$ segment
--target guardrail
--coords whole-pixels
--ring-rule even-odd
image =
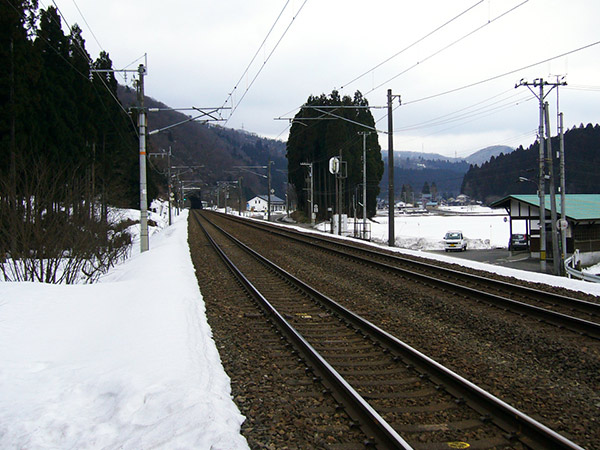
[[[572,266],[576,264],[573,261],[578,259],[578,250],[573,255],[565,260],[564,265],[565,270],[568,276],[587,281],[596,283],[600,283],[600,276],[586,273]]]

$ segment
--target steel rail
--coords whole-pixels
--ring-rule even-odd
[[[431,379],[445,387],[447,391],[470,406],[484,416],[494,417],[494,423],[519,439],[531,448],[550,449],[572,449],[583,450],[581,447],[544,425],[513,407],[432,359],[341,305],[313,288],[264,257],[215,224],[206,219],[241,248],[265,265],[269,267],[316,299],[325,304],[349,322],[362,331],[383,344],[395,354],[407,361]]]
[[[300,335],[243,274],[217,244],[196,216],[193,216],[204,232],[208,240],[232,273],[238,280],[249,294],[258,302],[279,329],[298,350],[338,401],[345,406],[350,416],[357,420],[365,433],[373,438],[377,446],[383,448],[412,450],[412,448],[372,407],[304,338]],[[211,224],[224,233],[238,245],[246,251],[246,246],[211,222]]]
[[[333,244],[352,251],[364,252],[368,255],[386,258],[403,263],[410,263],[431,270],[435,270],[465,280],[474,280],[488,284],[494,284],[510,291],[516,291],[521,295],[539,298],[544,297],[543,301],[560,304],[571,308],[575,307],[587,313],[600,315],[600,304],[594,303],[550,293],[541,293],[531,288],[512,284],[498,280],[492,280],[478,275],[474,275],[417,261],[409,260],[396,256],[353,246],[340,242],[336,242],[316,236],[307,236],[295,231],[276,231],[269,225],[265,231],[321,248],[347,257],[351,257],[365,264],[392,271],[444,289],[451,290],[462,295],[476,297],[485,302],[520,313],[535,317],[546,322],[560,327],[564,327],[595,339],[600,339],[600,324],[576,317],[543,308],[470,287],[378,261],[360,256],[312,242],[308,242],[307,239]],[[256,228],[264,228],[245,220],[224,216],[229,219],[237,221]]]
[[[446,267],[434,266],[428,263],[382,252],[373,249],[369,249],[352,245],[337,239],[334,236],[326,238],[318,235],[304,233],[284,227],[264,224],[228,215],[221,215],[228,219],[237,221],[253,227],[262,228],[269,232],[281,235],[291,235],[300,240],[312,240],[340,246],[340,247],[364,253],[371,256],[386,258],[403,263],[409,263],[416,266],[425,268],[426,270],[433,269],[446,273],[454,277],[470,280],[476,280],[486,284],[493,284],[498,287],[513,291],[518,291],[518,295],[528,296],[548,303],[552,303],[571,308],[575,308],[582,312],[593,314],[600,316],[600,304],[561,295],[550,292],[543,292],[527,286],[515,285],[505,281],[490,279],[479,275],[467,273]]]

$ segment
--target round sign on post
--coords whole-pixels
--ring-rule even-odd
[[[330,173],[335,175],[339,173],[340,166],[338,157],[331,157],[329,161],[329,169]]]
[[[561,219],[557,221],[558,228],[561,230],[565,230],[568,228],[568,224],[567,220]]]

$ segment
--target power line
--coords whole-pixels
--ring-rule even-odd
[[[451,19],[447,21],[422,37],[418,39],[409,45],[370,69],[341,86],[341,90],[351,84],[365,76],[398,56],[426,39],[442,29],[467,13],[476,7],[485,0],[480,0],[474,4]]]
[[[268,38],[278,22],[288,5],[290,0],[287,0],[285,4],[277,17],[274,22],[267,34],[249,63],[237,82],[234,86],[231,93],[229,93],[228,97],[224,103],[223,106],[232,98],[233,94],[237,89],[238,85],[240,84],[244,77],[248,72],[253,62],[254,62],[260,51],[264,46]]]
[[[383,83],[364,93],[364,95],[367,95],[411,70],[428,60],[436,56],[451,47],[496,21],[514,11],[528,2],[530,0],[524,0],[519,4],[488,21],[483,25],[473,30],[418,62]],[[381,63],[352,80],[344,85],[346,86],[361,78],[392,59],[406,51],[451,23],[482,3],[482,1],[479,1],[470,7],[424,36],[389,58],[385,60]],[[296,108],[283,115],[286,116],[296,110]],[[281,136],[285,131],[284,129],[277,137]],[[376,121],[377,124],[384,116],[382,118]],[[395,107],[394,111],[399,108]]]
[[[600,44],[600,40],[583,46],[560,54],[522,67],[515,69],[472,83],[456,88],[410,101],[404,102],[403,105],[404,106],[428,100],[467,89],[473,87],[522,71],[548,62],[592,47]]]
[[[503,17],[514,11],[528,2],[530,0],[524,0],[523,2],[506,11],[498,16],[466,34],[454,41],[431,54],[422,60],[417,62],[411,66],[375,87],[365,93],[365,95],[370,93],[378,89],[420,65],[425,62],[457,44],[479,31]]]
[[[497,111],[518,105],[521,102],[531,100],[532,97],[528,94],[524,95],[511,89],[515,93],[507,98],[504,98],[478,108],[472,109],[476,106],[489,102],[490,98],[483,101],[442,116],[424,122],[406,126],[396,131],[407,131],[432,127],[436,127],[455,122],[465,119],[485,117]],[[511,99],[514,97],[519,97],[516,101]]]
[[[51,49],[78,74],[87,80],[89,78],[89,74],[84,74],[62,55],[58,49],[54,48],[46,38],[36,33],[37,38],[42,38]],[[137,129],[130,115],[123,107],[120,101],[115,96],[106,82],[102,77],[98,77],[110,95],[120,108],[122,110],[132,123],[133,129],[137,135]],[[75,43],[75,47],[80,54],[87,60],[91,68],[93,62],[90,56],[77,40],[71,43]],[[62,12],[54,0],[51,0],[55,8],[69,30],[72,31],[72,29]],[[96,89],[92,84],[94,90],[98,96],[107,114],[109,114]],[[62,29],[61,23],[54,23]],[[18,11],[11,2],[11,6],[18,12]]]
[[[304,7],[308,0],[304,0],[304,1],[294,16],[275,45],[250,83],[237,103],[233,108],[230,115],[224,125],[226,125],[229,120],[233,115],[258,77],[285,36],[291,27],[291,26]]]
[[[72,0],[76,8],[87,27],[95,41],[100,49],[104,51],[103,47],[102,46],[96,36],[89,24],[85,18],[82,12],[78,6],[75,0]],[[56,5],[53,0],[53,3]]]

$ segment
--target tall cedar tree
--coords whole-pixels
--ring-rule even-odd
[[[27,167],[41,164],[53,170],[63,187],[63,194],[54,191],[53,195],[64,198],[36,199],[59,209],[69,192],[78,191],[78,198],[70,200],[75,211],[88,208],[91,202],[100,199],[105,207],[109,203],[117,206],[132,207],[138,205],[139,193],[137,142],[134,118],[128,117],[117,101],[117,83],[112,73],[90,75],[91,59],[85,48],[85,42],[80,28],[75,24],[66,36],[62,29],[60,16],[56,8],[51,6],[44,10],[38,10],[37,0],[18,0],[9,2],[0,1],[0,180],[12,191],[6,198],[16,199],[24,194],[19,192],[20,187],[28,177]],[[113,69],[108,53],[102,52],[93,65],[102,69]],[[150,175],[148,181],[149,195],[156,194],[156,180]]]
[[[295,116],[287,143],[288,177],[289,183],[294,187],[298,202],[298,208],[308,214],[310,196],[307,179],[309,170],[300,163],[313,163],[314,202],[318,207],[318,218],[323,219],[328,217],[327,209],[335,205],[335,178],[329,171],[329,159],[342,153],[342,159],[347,162],[347,177],[344,181],[343,198],[343,213],[352,213],[352,199],[362,204],[362,171],[363,137],[357,133],[368,130],[363,126],[374,128],[375,122],[369,108],[367,99],[358,91],[354,94],[354,98],[347,96],[341,97],[335,89],[328,97],[324,94],[318,97],[311,95],[304,106],[316,107],[321,106],[344,106],[345,108],[327,110],[330,115],[316,109],[303,107]],[[370,218],[376,213],[376,199],[379,192],[379,185],[384,169],[377,133],[374,132],[367,136],[367,213]],[[358,206],[358,215],[362,215],[362,209]],[[335,118],[333,115],[344,118]]]

